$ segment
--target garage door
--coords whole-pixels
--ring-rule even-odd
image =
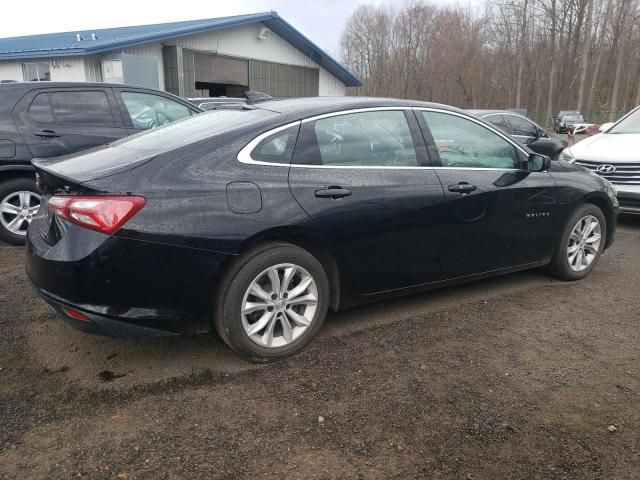
[[[278,98],[287,97],[306,97],[319,95],[319,69],[294,66],[254,60],[249,60],[249,85],[251,90],[263,92]]]

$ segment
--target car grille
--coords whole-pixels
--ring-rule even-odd
[[[593,162],[580,160],[576,160],[574,163],[589,169],[597,173],[614,184],[623,185],[640,185],[640,163],[617,163],[611,162],[607,163],[599,162]],[[607,166],[615,167],[615,170],[611,172],[601,172],[602,168]]]

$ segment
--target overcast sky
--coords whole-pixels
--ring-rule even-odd
[[[275,10],[286,20],[330,54],[337,55],[340,35],[346,20],[357,6],[364,3],[402,5],[405,0],[165,0],[150,2],[138,0],[110,0],[106,2],[93,2],[89,0],[28,0],[16,1],[4,0],[1,7],[0,24],[0,38],[34,34],[94,29],[110,27],[138,25],[217,17]],[[475,4],[480,0],[430,0],[436,4]]]

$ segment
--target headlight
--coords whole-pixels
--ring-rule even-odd
[[[570,148],[565,148],[560,154],[558,158],[561,160],[571,163],[573,163],[576,159],[570,151]]]

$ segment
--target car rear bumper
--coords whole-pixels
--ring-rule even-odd
[[[56,246],[49,246],[32,223],[27,236],[26,271],[37,292],[72,324],[85,331],[114,336],[136,336],[157,335],[161,333],[198,333],[210,330],[211,326],[213,293],[216,279],[221,266],[231,255],[152,242],[107,236],[73,226]],[[63,307],[70,307],[88,317],[90,321],[80,321],[64,314]]]
[[[56,300],[43,290],[34,286],[34,288],[41,298],[54,308],[61,315],[64,320],[72,326],[86,333],[121,338],[138,338],[142,337],[172,335],[172,332],[150,328],[134,324],[126,320],[116,320],[87,311],[83,310],[83,306],[79,306]],[[69,309],[81,314],[84,318],[80,319],[71,315]]]

